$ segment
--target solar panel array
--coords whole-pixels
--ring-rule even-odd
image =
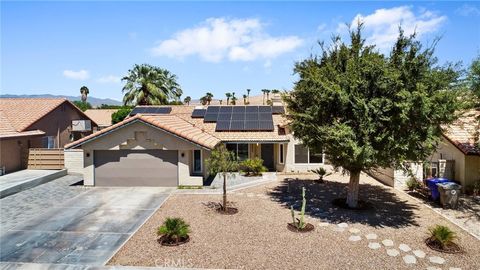
[[[272,106],[209,106],[204,116],[204,122],[216,122],[216,131],[271,131],[274,129],[272,115]]]
[[[194,109],[194,111],[192,113],[191,117],[194,118],[204,118],[204,117],[206,113],[206,109]]]
[[[275,114],[284,114],[285,112],[285,110],[283,106],[272,106],[272,113]]]
[[[170,107],[155,107],[151,106],[149,107],[136,107],[130,112],[130,116],[133,116],[137,114],[168,114],[171,112],[172,108]]]

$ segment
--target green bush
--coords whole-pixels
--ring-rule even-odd
[[[130,113],[132,109],[128,107],[124,107],[113,113],[111,117],[112,121],[112,124],[115,124],[124,120]]]
[[[416,178],[412,177],[410,178],[406,181],[406,185],[408,189],[408,190],[412,191],[420,188],[421,186],[421,184]]]
[[[457,238],[456,233],[452,231],[449,227],[440,225],[436,225],[435,227],[429,229],[432,239],[436,241],[443,247],[444,247],[450,243],[451,243]]]
[[[255,176],[262,175],[262,173],[268,171],[268,170],[263,164],[263,160],[257,157],[252,159],[247,159],[241,162],[240,165],[240,171],[244,173],[248,176]]]
[[[326,169],[322,167],[320,167],[320,168],[312,170],[310,171],[318,175],[319,177],[318,181],[321,182],[323,182],[323,178],[326,176],[328,176],[332,174],[333,173],[327,173]]]
[[[178,242],[182,239],[186,238],[190,232],[190,226],[183,219],[179,218],[172,218],[168,217],[164,222],[158,229],[157,231],[157,235],[161,235],[165,237],[169,240]]]

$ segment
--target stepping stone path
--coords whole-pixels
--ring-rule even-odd
[[[395,249],[387,249],[387,255],[391,257],[395,257],[399,255],[399,251]]]
[[[417,260],[415,256],[411,255],[407,255],[403,257],[404,262],[407,264],[416,264],[417,262]]]
[[[338,227],[343,228],[347,228],[348,226],[348,224],[346,223],[341,223],[337,224]]]
[[[370,240],[374,240],[378,238],[378,237],[377,235],[373,233],[370,233],[366,235],[366,239]]]
[[[416,257],[421,258],[425,258],[426,255],[424,251],[420,250],[414,250],[413,253]]]
[[[361,236],[355,235],[353,235],[349,237],[348,240],[354,242],[359,241],[361,240]]]
[[[369,248],[375,250],[381,248],[381,245],[378,243],[374,242],[370,242],[368,245]]]
[[[356,228],[353,228],[349,229],[349,232],[355,234],[361,233],[360,232],[360,230]]]
[[[445,263],[445,259],[437,256],[431,256],[433,257],[429,257],[429,261],[432,263],[437,264],[443,264]]]
[[[386,239],[382,241],[382,244],[387,247],[390,247],[394,245],[393,241],[389,239]]]
[[[399,247],[400,250],[406,252],[412,251],[411,250],[411,249],[408,245],[404,244],[400,244]]]

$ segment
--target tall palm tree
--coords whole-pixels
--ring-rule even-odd
[[[191,101],[191,98],[192,97],[189,96],[185,97],[184,102],[184,104],[185,102],[188,106]]]
[[[200,98],[200,101],[202,105],[206,105],[208,101],[207,98],[207,96],[204,96]]]
[[[231,101],[231,105],[236,105],[237,97],[233,96],[232,95]]]
[[[232,96],[232,94],[230,93],[225,93],[226,97],[227,97],[226,104],[227,105],[229,105],[229,101]]]
[[[206,98],[207,103],[209,106],[211,102],[213,97],[213,94],[209,92],[207,92],[205,96]]]
[[[247,103],[246,98],[247,100],[247,95],[244,94],[243,97],[244,105],[248,104]]]
[[[249,96],[251,89],[246,89],[247,92],[247,96],[249,102]]]
[[[132,69],[128,71],[128,75],[121,79],[126,82],[126,83],[122,90],[125,94],[124,95],[123,101],[125,105],[157,105],[166,104],[171,99],[176,99],[183,93],[177,81],[177,76],[169,72],[168,70],[146,64],[138,65],[136,64]]]
[[[263,99],[262,104],[265,105],[265,99],[266,91],[268,91],[268,89],[263,89],[261,90],[263,93]]]
[[[82,102],[85,103],[86,103],[88,94],[89,94],[89,90],[88,87],[84,86],[83,85],[80,89],[81,97]]]
[[[267,89],[266,88],[267,102],[269,99],[269,95],[271,91]]]

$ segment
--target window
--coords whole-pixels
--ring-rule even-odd
[[[323,163],[323,153],[316,153],[315,151],[311,150],[303,145],[299,144],[298,144],[294,146],[294,151],[295,153],[294,158],[295,158],[294,162],[298,164],[316,164]]]
[[[202,171],[201,150],[194,150],[193,153],[193,171],[197,173]]]
[[[280,164],[284,164],[284,144],[279,144],[279,162]]]
[[[228,150],[234,152],[235,156],[238,159],[236,160],[242,161],[249,158],[249,149],[248,144],[226,144],[227,151]]]
[[[46,136],[42,138],[42,142],[43,148],[46,148],[50,149],[55,148],[55,137],[53,136]]]

